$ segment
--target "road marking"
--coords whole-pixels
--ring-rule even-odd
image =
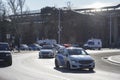
[[[115,63],[109,60],[108,61],[108,57],[102,57],[101,60],[103,60],[105,62],[115,65],[120,66],[120,64]],[[106,60],[106,58],[107,58],[107,59]]]

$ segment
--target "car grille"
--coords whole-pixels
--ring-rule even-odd
[[[0,53],[0,58],[2,58],[6,56],[6,54],[2,53]]]
[[[42,54],[49,54],[49,52],[42,52]]]
[[[86,60],[82,61],[79,61],[80,64],[89,64],[93,62],[92,60]]]

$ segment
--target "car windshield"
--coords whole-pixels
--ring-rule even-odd
[[[81,49],[68,49],[69,56],[70,55],[87,55],[89,54],[85,51]]]
[[[42,47],[42,49],[53,49],[53,47]]]

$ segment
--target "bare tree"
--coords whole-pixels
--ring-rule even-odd
[[[1,20],[5,17],[6,13],[6,9],[4,4],[3,4],[2,0],[0,0],[0,20]]]
[[[18,0],[7,0],[9,6],[13,14],[16,15],[18,10],[19,6]]]
[[[25,0],[18,0],[19,7],[21,14],[23,13],[24,3],[25,5]]]
[[[8,4],[8,7],[9,5],[11,12],[12,10],[13,15],[17,17],[14,17],[12,20],[14,28],[17,34],[16,36],[18,37],[17,42],[18,48],[19,48],[21,43],[22,31],[21,32],[20,27],[17,26],[19,26],[18,21],[19,23],[22,19],[23,9],[25,4],[25,0],[7,0]],[[16,16],[19,15],[17,14],[21,15],[21,18]]]

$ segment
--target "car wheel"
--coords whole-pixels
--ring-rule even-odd
[[[58,68],[59,68],[58,62],[55,58],[55,67]]]
[[[12,59],[10,59],[6,65],[7,66],[11,66],[12,64]]]
[[[89,68],[89,71],[93,71],[93,68]]]
[[[70,70],[71,68],[70,69],[70,64],[71,63],[67,62],[67,69]]]
[[[41,58],[43,57],[39,55],[39,58]]]
[[[98,48],[98,50],[101,50],[101,48]]]

